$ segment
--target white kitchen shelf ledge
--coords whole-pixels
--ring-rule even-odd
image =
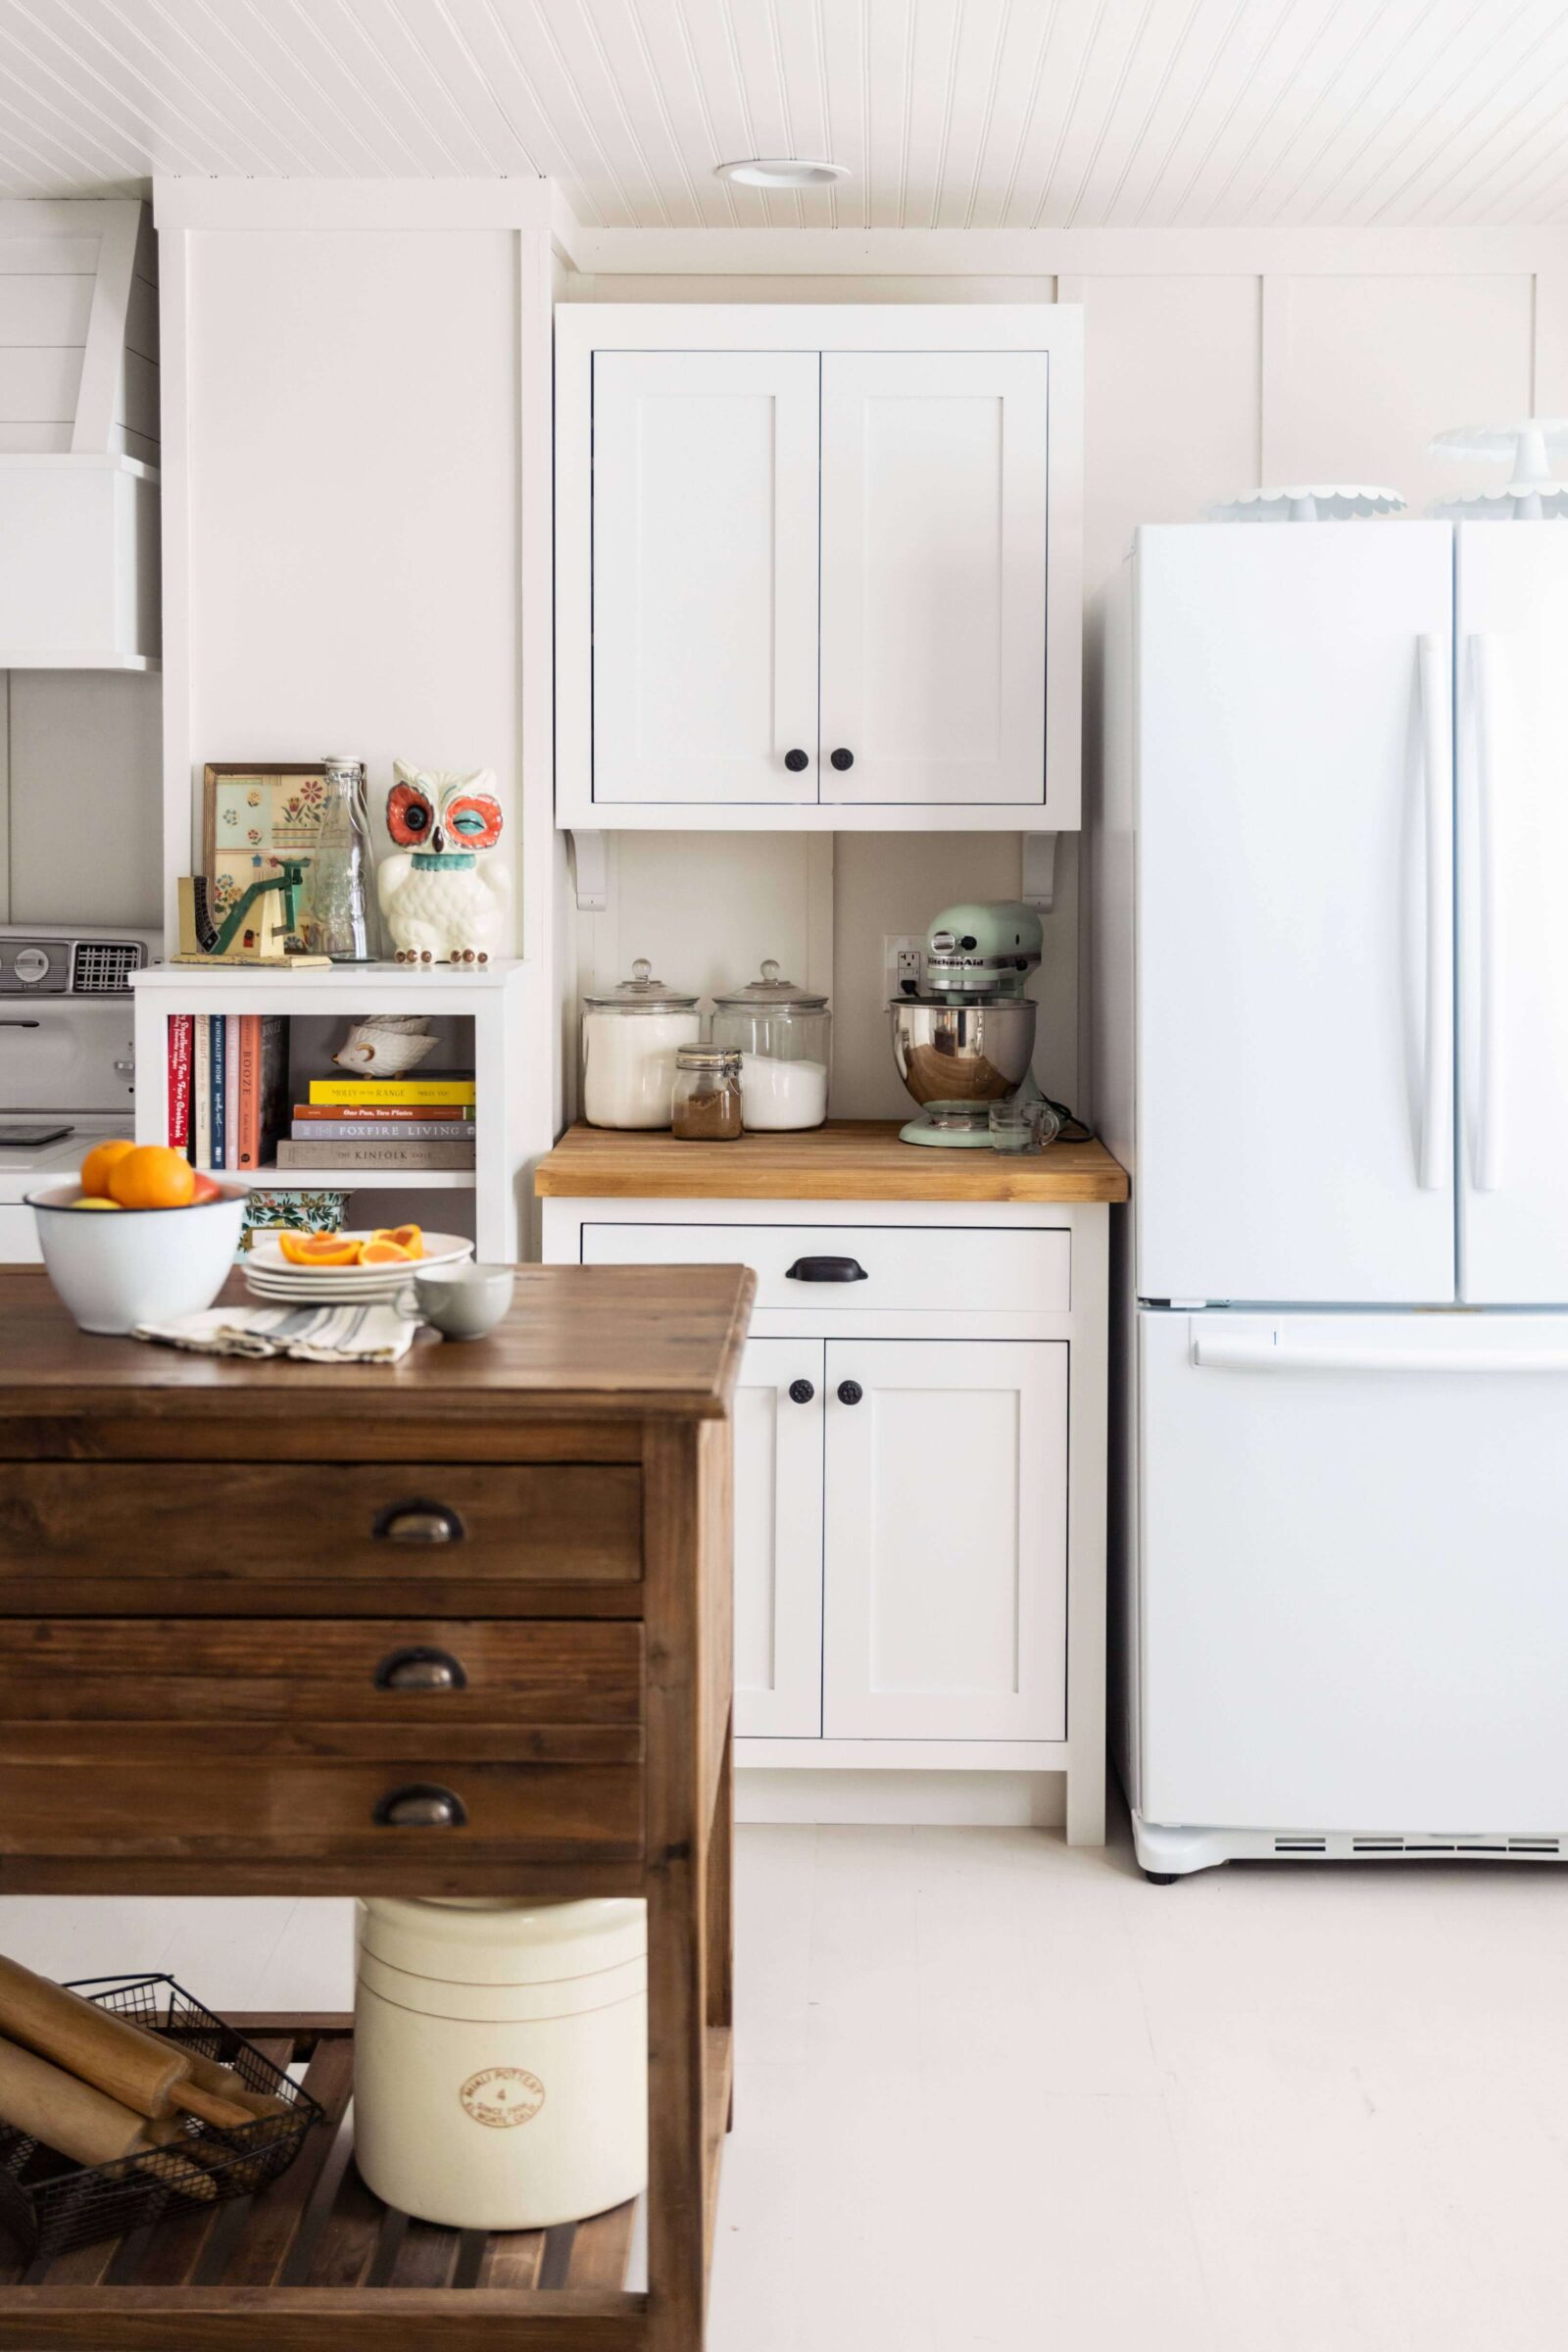
[[[251,1170],[212,1169],[216,1181],[228,1185],[268,1191],[372,1191],[476,1190],[477,1169],[315,1168],[280,1167],[272,1162]]]

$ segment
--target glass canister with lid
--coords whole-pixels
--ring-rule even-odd
[[[751,1131],[806,1130],[821,1125],[826,1117],[831,1018],[826,998],[781,978],[779,963],[770,957],[762,962],[760,978],[727,994],[715,994],[711,1043],[741,1053],[745,1125]]]
[[[589,1124],[612,1129],[667,1129],[670,1125],[677,1051],[698,1041],[701,1030],[697,994],[669,988],[654,977],[647,958],[636,959],[631,979],[603,994],[585,994],[582,1027],[582,1113]]]

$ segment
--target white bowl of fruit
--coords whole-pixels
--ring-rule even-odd
[[[113,1139],[94,1147],[84,1158],[78,1182],[30,1196],[44,1264],[62,1299],[84,1332],[124,1336],[143,1324],[195,1313],[213,1304],[233,1263],[243,1228],[247,1195],[196,1170],[172,1148]]]

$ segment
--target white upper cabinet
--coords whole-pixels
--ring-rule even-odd
[[[594,375],[593,630],[593,760],[596,797],[621,805],[740,802],[777,807],[816,799],[818,360],[816,353],[615,352],[597,354]]]
[[[563,826],[1061,829],[1079,824],[1081,313],[1065,306],[705,307],[566,305],[557,310],[557,817]]]
[[[1041,804],[1046,771],[1045,686],[1050,363],[1044,353],[983,352],[824,353],[821,368],[821,802],[842,805]]]

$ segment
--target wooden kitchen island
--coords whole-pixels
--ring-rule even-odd
[[[230,2206],[26,2272],[0,2238],[0,2340],[13,2352],[67,2345],[96,2352],[517,2346],[521,2352],[699,2352],[730,2082],[730,1399],[747,1328],[754,1279],[740,1268],[521,1269],[514,1314],[492,1339],[466,1348],[421,1343],[397,1369],[220,1361],[76,1333],[40,1272],[0,1274],[0,1892],[172,1894],[644,1895],[649,1905],[649,2291],[623,2292],[631,2209],[566,2230],[504,2237],[433,2229],[378,2208],[325,2128],[249,2214]],[[340,2120],[350,2086],[345,2021],[272,2017],[253,2029],[310,2059],[306,2082]],[[408,1651],[438,1652],[461,1669],[444,1689],[401,1688],[390,1670]],[[154,1956],[115,1950],[100,1965],[131,1972]]]

